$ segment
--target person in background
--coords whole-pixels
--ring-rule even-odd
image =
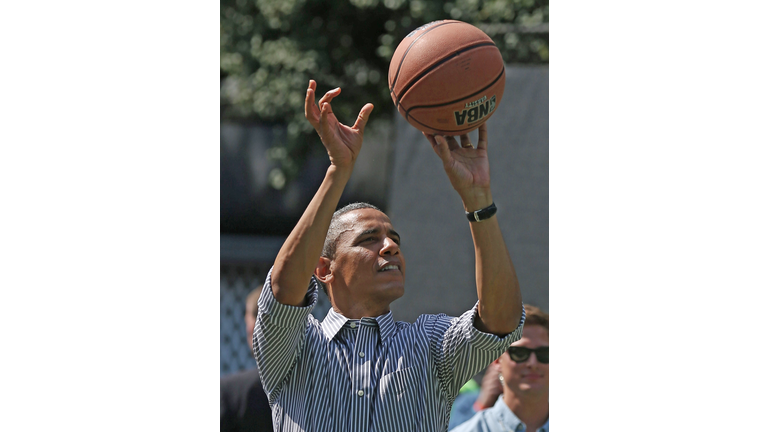
[[[548,315],[536,307],[525,304],[526,320],[521,339],[511,344],[508,350],[492,364],[489,370],[494,366],[499,367],[498,380],[501,384],[502,393],[492,407],[485,406],[487,399],[479,399],[475,405],[480,411],[469,420],[450,430],[454,432],[505,432],[509,431],[520,432],[549,432],[548,413],[549,393],[548,354]],[[485,394],[490,395],[494,386],[489,384],[490,391]]]
[[[255,432],[269,432],[273,430],[272,425],[271,412],[267,397],[263,389],[258,368],[254,368],[221,378],[220,401],[220,431],[225,432],[238,432],[242,431]],[[252,352],[253,346],[252,336],[257,314],[257,302],[263,286],[259,286],[248,294],[246,299],[244,320],[246,333]]]

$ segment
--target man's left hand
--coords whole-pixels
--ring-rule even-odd
[[[468,134],[460,135],[460,145],[454,136],[447,136],[424,134],[431,144],[433,149],[443,162],[443,166],[454,189],[459,193],[468,211],[472,211],[486,207],[492,203],[490,195],[490,172],[487,154],[487,127],[484,122],[478,129],[478,145],[474,148]]]

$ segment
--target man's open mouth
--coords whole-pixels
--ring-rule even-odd
[[[392,270],[399,270],[399,266],[393,264],[389,264],[384,266],[378,271],[381,272]]]

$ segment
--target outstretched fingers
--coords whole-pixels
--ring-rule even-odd
[[[374,107],[372,103],[366,103],[361,110],[352,128],[358,130],[361,134],[364,133],[364,130],[371,113]]]
[[[461,148],[459,144],[454,136],[444,136],[440,135],[440,136],[446,143],[450,151],[453,151],[458,149]]]
[[[338,96],[341,92],[341,88],[337,88],[327,92],[320,100],[317,104],[321,107],[323,107],[324,102],[325,103],[331,104],[330,103],[334,97]]]
[[[484,123],[479,127],[478,132],[478,142],[477,149],[481,149],[486,150],[487,148],[487,125],[488,124]]]
[[[305,98],[305,116],[310,123],[316,128],[318,124],[319,120],[320,112],[315,102],[315,94],[316,82],[310,79],[309,84]]]
[[[425,133],[427,132],[422,132],[422,133],[427,139],[434,149],[438,144],[435,139],[435,135],[429,134]]]
[[[342,89],[338,88],[328,91],[316,104],[315,101],[316,89],[317,85],[314,80],[310,80],[305,98],[305,116],[316,130],[320,126],[320,122],[326,121],[328,114],[333,114],[330,104],[331,100],[340,94],[341,90]]]
[[[328,116],[333,114],[330,103],[321,101],[320,106],[320,128],[328,127],[329,123]],[[326,128],[322,130],[327,130]]]
[[[444,137],[440,136],[433,135],[422,132],[423,134],[428,140],[432,146],[433,149],[438,156],[443,162],[446,165],[450,159],[450,151],[447,143]]]

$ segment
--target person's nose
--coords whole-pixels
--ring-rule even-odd
[[[525,366],[531,367],[535,367],[539,365],[541,363],[538,361],[538,357],[537,357],[535,352],[531,352],[529,358],[523,363],[527,365]]]
[[[399,247],[397,243],[393,239],[389,237],[384,237],[384,243],[380,252],[382,256],[383,255],[395,255],[399,254]]]

